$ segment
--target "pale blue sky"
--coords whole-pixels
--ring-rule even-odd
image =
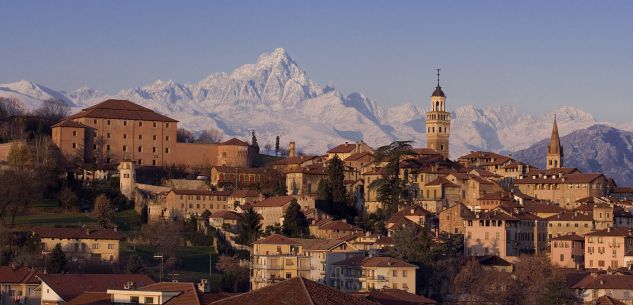
[[[539,113],[563,104],[577,106],[593,114],[597,119],[621,122],[630,121],[633,108],[633,1],[289,1],[65,1],[0,1],[0,83],[27,79],[58,89],[73,89],[85,85],[113,93],[121,89],[148,84],[158,79],[171,79],[178,82],[195,82],[214,72],[229,72],[241,64],[254,62],[258,54],[283,46],[311,78],[323,83],[332,82],[345,93],[359,91],[385,105],[395,105],[407,102],[426,103],[434,85],[434,68],[441,67],[449,108],[464,105],[511,104],[526,112]]]

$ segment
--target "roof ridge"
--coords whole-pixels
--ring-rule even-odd
[[[310,303],[308,304],[313,305],[315,305],[311,295],[308,290],[306,285],[305,284],[303,277],[300,274],[298,277],[301,284],[303,288]]]

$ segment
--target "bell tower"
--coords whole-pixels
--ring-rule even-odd
[[[437,85],[431,97],[431,106],[430,110],[426,112],[426,124],[427,144],[427,148],[430,148],[441,154],[447,159],[449,156],[449,147],[450,125],[451,114],[447,112],[445,107],[446,97],[440,85],[440,69],[437,69]]]
[[[554,119],[551,136],[546,158],[547,158],[546,169],[557,168],[563,168],[563,159],[564,157],[563,148],[560,142],[559,134],[556,119],[556,115],[554,115]]]

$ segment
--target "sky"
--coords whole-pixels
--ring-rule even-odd
[[[21,1],[0,1],[0,83],[28,80],[59,90],[71,90],[85,85],[114,94],[122,89],[146,85],[158,79],[187,83],[196,82],[214,72],[229,72],[243,64],[255,62],[259,54],[281,47],[316,81],[333,84],[344,93],[360,92],[384,105],[397,105],[408,102],[426,105],[435,84],[435,68],[442,68],[442,83],[449,108],[465,105],[485,106],[499,104],[513,105],[525,113],[545,113],[561,105],[571,105],[589,112],[600,121],[630,122],[633,108],[633,1],[590,1],[578,0],[536,1],[328,1],[185,1],[79,1]]]

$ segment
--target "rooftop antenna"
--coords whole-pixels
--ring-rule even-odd
[[[437,72],[437,85],[439,88],[440,84],[440,70],[442,69],[437,68],[439,69],[435,69]]]

